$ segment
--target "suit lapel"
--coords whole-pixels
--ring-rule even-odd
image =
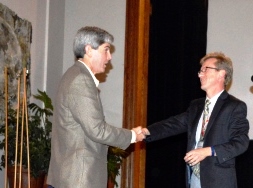
[[[214,107],[209,120],[206,130],[205,134],[209,134],[208,133],[212,126],[216,118],[220,111],[220,110],[224,103],[226,98],[228,97],[228,93],[226,91],[222,92],[222,93],[217,100],[217,101]]]
[[[197,115],[195,119],[193,124],[194,126],[193,127],[193,131],[196,132],[197,130],[198,124],[204,109],[204,102],[206,100],[203,100],[203,102],[200,103],[197,108]]]
[[[100,90],[97,88],[95,83],[92,77],[90,72],[89,71],[84,64],[78,61],[76,61],[74,65],[79,67],[81,72],[86,75],[88,75],[90,78],[90,84],[92,84],[95,89],[94,90],[96,91],[97,99],[98,102],[102,113],[103,113],[103,109],[100,97]]]
[[[205,98],[202,99],[204,100],[201,100],[197,106],[196,117],[193,122],[192,125],[192,129],[191,127],[192,134],[190,134],[191,136],[189,143],[190,148],[188,149],[190,150],[194,148],[196,144],[196,134],[199,121],[200,118],[202,114],[204,107]]]
[[[196,106],[197,108],[196,113],[196,117],[193,122],[192,125],[191,132],[194,134],[190,134],[191,136],[188,143],[188,150],[190,150],[194,148],[196,143],[195,138],[196,140],[196,133],[198,125],[198,123],[200,119],[204,109],[205,98],[203,98],[203,99],[198,102],[200,103]],[[207,126],[206,133],[204,134],[208,134],[208,133],[212,126],[224,103],[228,96],[228,94],[225,90],[220,96],[217,101],[212,112],[211,116],[209,120],[209,122]]]

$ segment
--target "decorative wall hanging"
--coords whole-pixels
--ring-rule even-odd
[[[31,94],[30,91],[30,83],[29,79],[30,65],[30,50],[32,35],[32,26],[30,22],[26,20],[22,19],[14,12],[4,5],[0,3],[0,105],[0,126],[4,126],[5,116],[5,108],[4,104],[5,98],[5,93],[4,91],[5,85],[4,71],[6,66],[8,70],[8,107],[15,110],[17,107],[17,87],[18,83],[17,79],[21,74],[21,73],[25,67],[27,71],[27,84],[27,98],[29,98]],[[21,83],[21,88],[23,88],[24,83]],[[20,94],[22,95],[23,91],[21,89]]]

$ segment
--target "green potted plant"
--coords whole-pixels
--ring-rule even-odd
[[[51,100],[45,92],[38,90],[38,94],[32,96],[36,99],[42,103],[43,108],[34,103],[28,104],[28,120],[29,144],[30,168],[31,176],[35,178],[39,177],[42,174],[46,174],[48,170],[50,158],[51,144],[51,139],[50,135],[52,124],[48,118],[53,115],[53,108]],[[14,166],[15,162],[15,154],[16,132],[17,114],[15,110],[9,108],[8,115],[8,166]],[[27,156],[27,143],[25,140],[26,136],[24,136],[22,162],[22,167],[26,168],[28,167]],[[0,166],[5,168],[5,152],[1,158]],[[5,149],[5,138],[0,141],[0,149]],[[0,135],[5,135],[5,125],[0,128]],[[19,133],[21,132],[21,115],[19,115],[20,128]],[[18,162],[19,160],[20,150],[18,150]],[[18,143],[20,148],[20,140]]]
[[[115,184],[117,188],[118,187],[118,183],[116,181],[116,175],[117,177],[120,173],[120,167],[122,163],[123,159],[123,158],[127,157],[128,153],[126,151],[119,148],[110,146],[108,149],[107,161],[108,177],[108,188],[111,186],[110,184],[112,184],[112,186],[113,188]]]

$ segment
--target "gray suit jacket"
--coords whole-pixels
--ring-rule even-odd
[[[235,164],[235,157],[246,151],[249,143],[248,133],[249,129],[249,123],[246,118],[247,114],[247,108],[245,103],[228,94],[225,90],[220,96],[217,101],[212,112],[205,134],[204,147],[214,146],[217,156],[205,158],[200,164],[201,187],[206,188],[236,188],[237,186]],[[146,138],[146,142],[149,142],[157,140],[181,133],[187,132],[188,136],[187,152],[193,149],[196,143],[195,136],[198,123],[204,108],[205,98],[201,98],[193,101],[186,112],[149,126],[148,129],[150,131],[151,135]]]
[[[107,157],[108,145],[119,147],[125,149],[130,145],[132,134],[130,130],[118,128],[107,124],[105,120],[99,94],[93,79],[85,66],[81,62],[76,62],[73,66],[69,68],[63,76],[60,83],[55,102],[54,111],[54,119],[52,129],[52,140],[50,164],[47,183],[57,188],[106,188],[107,178]]]

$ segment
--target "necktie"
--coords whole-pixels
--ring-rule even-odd
[[[209,119],[208,114],[209,116],[209,106],[211,102],[207,99],[205,102],[205,105],[203,113],[202,128],[201,130],[200,141],[203,141],[204,139],[204,137],[207,125]]]
[[[209,118],[208,119],[209,111],[209,106],[211,102],[207,99],[205,102],[205,105],[203,113],[202,127],[201,129],[200,140],[198,141],[197,148],[201,148],[203,147],[204,137],[205,133]],[[200,163],[199,163],[194,166],[193,167],[193,172],[199,179],[200,177]]]

